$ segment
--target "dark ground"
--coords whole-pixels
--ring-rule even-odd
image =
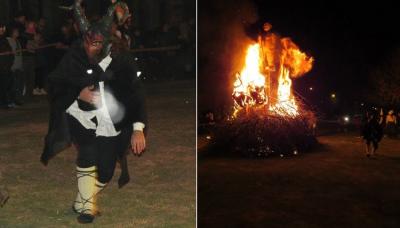
[[[379,156],[375,159],[367,159],[363,153],[364,148],[356,134],[348,133],[317,137],[322,146],[314,152],[286,158],[275,158],[256,160],[223,156],[217,156],[208,153],[203,156],[199,156],[198,167],[198,221],[199,227],[295,227],[299,228],[324,227],[400,227],[400,140],[384,138],[379,149]],[[199,136],[199,144],[200,148],[206,144],[205,139]]]
[[[196,134],[195,127],[196,120],[195,107],[195,81],[186,82],[169,82],[147,85],[149,121],[150,128],[147,140],[148,149],[142,157],[127,156],[132,181],[122,189],[118,189],[117,181],[119,174],[118,169],[112,181],[100,196],[99,203],[102,216],[96,219],[93,226],[108,227],[195,227],[196,196],[195,155]],[[0,186],[5,185],[9,193],[10,198],[6,205],[0,209],[0,227],[80,227],[76,220],[76,216],[70,209],[77,192],[75,168],[74,161],[77,153],[71,148],[61,153],[51,161],[48,167],[43,167],[39,161],[43,139],[47,129],[48,106],[45,97],[36,97],[31,101],[16,110],[0,110]]]

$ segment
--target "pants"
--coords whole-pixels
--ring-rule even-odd
[[[113,176],[118,156],[125,148],[123,147],[122,136],[123,134],[113,137],[109,137],[97,136],[97,138],[95,134],[95,130],[89,129],[84,128],[73,116],[68,115],[68,122],[73,142],[77,148],[78,152],[77,162],[77,166],[83,168],[87,168],[93,166],[97,166],[98,174],[98,180],[102,183],[108,183]],[[93,120],[95,123],[97,121]]]
[[[46,75],[47,74],[46,69],[45,67],[35,68],[35,75],[34,88],[44,89],[43,88],[45,87]]]
[[[14,88],[14,78],[11,72],[0,72],[0,105],[6,105],[11,103],[14,102],[15,93]]]
[[[396,131],[396,126],[394,122],[389,122],[388,124],[387,122],[386,128],[386,132],[389,137],[396,137],[397,132]]]
[[[24,96],[26,92],[26,80],[24,71],[20,70],[15,70],[12,74],[14,82],[13,85],[13,101],[22,101],[22,99]]]
[[[378,141],[375,139],[366,139],[366,145],[369,147],[372,143],[374,150],[376,150],[378,149]]]
[[[35,75],[35,59],[33,55],[26,55],[28,56],[24,56],[24,62],[23,60],[25,79],[25,91],[24,95],[28,96],[28,97],[32,95],[34,85]]]

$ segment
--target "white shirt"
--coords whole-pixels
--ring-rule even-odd
[[[79,108],[77,100],[73,101],[75,102],[65,111],[78,120],[86,129],[91,129],[95,130],[96,136],[100,136],[111,137],[119,135],[121,131],[116,131],[110,115],[109,109],[107,107],[105,96],[104,86],[104,82],[102,80],[99,84],[99,89],[101,100],[102,106],[98,109],[90,111],[84,111]],[[109,54],[99,64],[103,71],[107,69],[112,60]],[[145,125],[140,122],[135,122],[133,125],[133,130],[143,131]],[[92,121],[90,120],[96,117],[97,121],[97,125]],[[91,74],[90,68],[87,73]]]

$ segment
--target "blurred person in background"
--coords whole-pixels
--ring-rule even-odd
[[[34,88],[32,94],[35,95],[45,95],[47,94],[44,88],[45,86],[45,79],[47,75],[46,68],[47,70],[46,65],[47,61],[46,60],[45,49],[39,47],[44,45],[44,41],[43,37],[41,33],[35,33],[34,38],[32,41],[28,41],[27,45],[30,50],[30,51],[34,56],[35,65],[34,66]]]
[[[27,41],[25,35],[24,35],[26,27],[25,28],[26,22],[26,16],[24,12],[22,11],[18,11],[15,15],[13,22],[9,25],[9,28],[15,28],[18,30],[19,34],[18,38],[19,42],[22,47],[23,48],[27,47],[26,46]]]
[[[366,155],[369,159],[372,156],[376,155],[377,149],[378,149],[378,145],[381,140],[383,136],[383,130],[381,126],[378,121],[378,114],[375,110],[371,110],[366,113],[366,121],[363,125],[361,131],[361,135],[366,146]]]
[[[33,48],[37,48],[38,46],[34,40],[34,36],[35,36],[37,32],[36,29],[36,24],[34,21],[28,20],[25,24],[25,30],[24,34],[26,41],[26,45],[25,47],[30,51],[24,52],[23,65],[26,82],[25,80],[25,89],[23,95],[25,96],[29,96],[32,94],[34,86],[35,74],[35,50],[33,50]]]
[[[25,90],[26,83],[24,71],[23,66],[23,60],[22,47],[19,41],[19,29],[16,27],[11,27],[8,31],[8,35],[7,40],[13,52],[14,52],[13,57],[13,63],[11,69],[13,84],[12,88],[10,92],[10,102],[8,106],[11,108],[15,107],[19,105],[22,105],[22,101]]]
[[[4,23],[0,23],[0,53],[4,53],[8,52],[10,54],[0,55],[0,108],[8,108],[12,101],[13,77],[11,71],[11,67],[13,64],[14,58],[12,53],[12,49],[6,37],[6,31],[7,33],[6,27]]]
[[[394,115],[394,110],[390,110],[387,115],[386,118],[386,132],[389,137],[396,137],[396,131],[397,119],[395,113]]]

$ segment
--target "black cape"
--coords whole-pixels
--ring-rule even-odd
[[[134,122],[141,122],[145,124],[147,131],[148,127],[144,91],[140,82],[137,78],[137,70],[132,58],[129,53],[120,53],[116,56],[112,56],[113,60],[105,72],[96,64],[91,64],[88,59],[81,42],[73,45],[62,59],[57,67],[49,76],[48,82],[49,86],[48,92],[49,96],[50,108],[49,127],[40,161],[46,166],[51,158],[71,145],[71,137],[68,126],[66,109],[75,101],[82,89],[88,86],[97,84],[100,81],[104,81],[104,86],[112,92],[115,98],[125,108],[125,114],[122,119],[116,120],[112,119],[116,130],[121,132],[124,142],[118,156],[121,169],[121,175],[118,182],[120,188],[129,181],[129,177],[126,159],[127,151],[130,144],[130,138]],[[89,69],[92,69],[91,74],[87,74]]]

